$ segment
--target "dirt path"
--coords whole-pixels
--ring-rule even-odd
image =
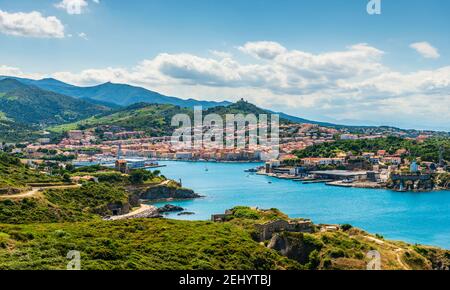
[[[166,180],[160,183],[159,185],[165,185],[169,184],[171,180],[167,179],[169,180]]]
[[[366,236],[364,237],[372,241],[373,241],[378,244],[382,245],[386,245],[390,247],[394,248],[394,252],[396,253],[397,260],[403,269],[404,270],[411,270],[411,268],[406,264],[402,261],[401,257],[404,252],[404,249],[398,247],[390,243],[388,243],[380,239],[374,237],[368,236]]]
[[[80,183],[75,185],[63,185],[59,186],[39,187],[34,187],[30,190],[26,192],[18,194],[8,195],[0,195],[0,200],[5,199],[22,199],[35,196],[36,195],[40,192],[45,190],[48,189],[64,189],[77,188],[81,187]]]
[[[403,249],[399,248],[398,248],[394,251],[396,252],[397,260],[401,266],[402,266],[404,270],[411,270],[411,268],[406,264],[402,261],[401,256],[403,255],[404,251]]]

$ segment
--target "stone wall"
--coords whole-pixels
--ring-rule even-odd
[[[262,241],[268,240],[272,238],[273,234],[283,232],[295,232],[310,233],[314,231],[314,227],[312,221],[294,221],[278,220],[270,222],[263,224],[255,224],[257,240]]]

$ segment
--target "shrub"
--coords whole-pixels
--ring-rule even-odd
[[[257,220],[261,218],[260,214],[259,214],[255,211],[247,207],[237,207],[233,209],[233,213],[234,217],[239,218],[248,219]]]
[[[353,226],[349,224],[345,224],[341,225],[341,227],[343,231],[347,231],[353,228]]]
[[[338,249],[333,249],[329,251],[329,256],[333,258],[341,258],[346,256],[345,252],[341,249],[337,248]]]

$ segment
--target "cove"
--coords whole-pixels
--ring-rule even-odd
[[[160,163],[168,166],[160,169],[163,175],[176,180],[181,179],[184,187],[190,188],[205,197],[200,199],[156,204],[158,206],[169,204],[180,206],[196,214],[191,216],[179,216],[175,213],[167,216],[168,218],[188,220],[209,220],[211,214],[220,213],[237,205],[254,206],[261,208],[278,208],[292,218],[302,217],[311,219],[316,223],[322,223],[341,224],[348,223],[365,230],[373,234],[378,233],[388,239],[442,247],[450,250],[450,191],[440,191],[420,193],[406,192],[401,193],[388,190],[333,187],[322,184],[308,184],[287,180],[281,180],[269,177],[246,173],[244,170],[256,167],[256,163],[220,163],[164,161]]]

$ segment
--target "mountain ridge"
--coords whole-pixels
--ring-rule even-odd
[[[45,126],[76,121],[84,118],[111,110],[111,108],[90,103],[85,100],[81,100],[49,91],[44,90],[32,85],[25,84],[15,79],[8,78],[0,79],[0,111],[4,117],[9,120],[14,120],[15,122],[30,125],[40,125]]]
[[[87,87],[80,87],[57,80],[53,78],[45,78],[38,80],[16,77],[0,76],[0,80],[7,78],[14,79],[26,84],[36,86],[42,89],[62,94],[70,97],[82,99],[92,104],[108,107],[115,110],[122,108],[126,108],[131,105],[140,103],[155,104],[168,104],[185,108],[191,108],[195,106],[201,106],[206,110],[212,108],[229,106],[234,103],[226,101],[221,102],[205,101],[201,101],[190,98],[186,99],[166,96],[148,89],[127,84],[119,84],[108,82],[99,85]],[[282,119],[288,120],[294,123],[304,123],[311,124],[338,129],[345,129],[353,133],[364,133],[368,130],[376,132],[385,131],[424,132],[435,132],[449,134],[445,131],[406,129],[401,129],[397,127],[389,126],[363,125],[354,125],[336,124],[328,122],[316,121],[294,116],[281,112],[276,112],[271,110],[263,109],[267,113],[279,114]]]
[[[148,89],[127,84],[120,84],[108,82],[94,86],[80,87],[63,82],[53,78],[45,78],[40,80],[36,80],[24,78],[0,76],[0,80],[6,78],[13,78],[23,83],[34,85],[43,89],[69,96],[77,98],[86,99],[110,103],[125,107],[133,104],[142,102],[160,104],[170,104],[182,107],[187,107],[202,106],[205,108],[231,104],[229,102],[201,101],[190,98],[184,99],[164,95]]]
[[[24,83],[37,86],[41,88],[74,97],[85,99],[90,102],[99,104],[108,105],[113,108],[117,109],[120,107],[128,107],[133,104],[141,103],[154,104],[169,104],[177,106],[191,108],[195,106],[201,106],[205,109],[209,109],[215,107],[225,107],[234,103],[226,101],[221,102],[199,101],[192,98],[186,99],[166,96],[156,92],[140,87],[134,86],[127,84],[120,84],[109,82],[94,86],[82,87],[75,86],[58,80],[53,78],[46,78],[37,80],[15,77],[7,77],[14,78]],[[279,114],[281,118],[297,123],[301,123],[316,124],[322,126],[338,128],[351,127],[364,127],[362,126],[340,125],[327,122],[315,121],[274,111],[264,109],[266,113],[270,113]],[[131,96],[126,96],[125,90],[132,90]],[[0,75],[0,80],[6,77]],[[116,94],[116,98],[110,96]]]

